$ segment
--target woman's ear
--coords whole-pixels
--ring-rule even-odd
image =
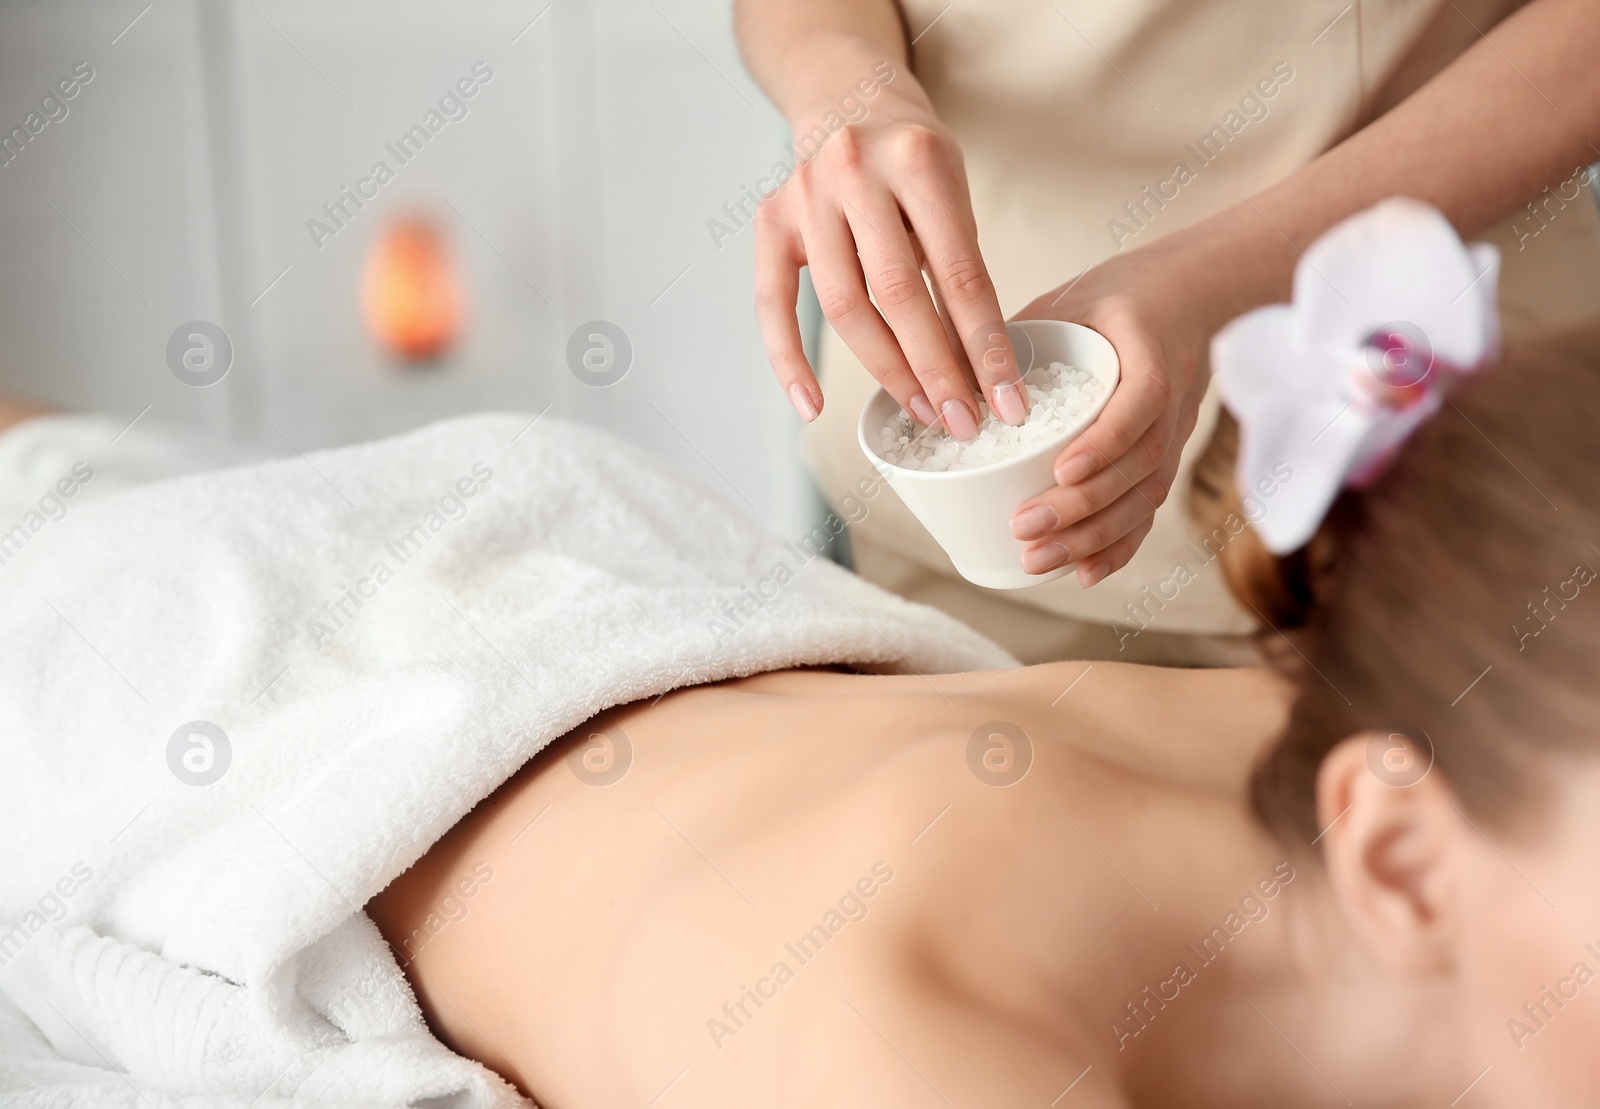
[[[1462,836],[1470,832],[1442,775],[1432,772],[1432,749],[1400,734],[1374,733],[1344,739],[1323,760],[1317,778],[1318,823],[1331,886],[1352,925],[1383,964],[1400,973],[1431,973],[1447,968],[1453,956],[1462,854]]]

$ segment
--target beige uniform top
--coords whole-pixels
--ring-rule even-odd
[[[1207,217],[1285,177],[1398,102],[1520,5],[1512,0],[960,0],[901,0],[913,46],[913,69],[964,152],[982,250],[1007,316],[1100,260]],[[1209,437],[1218,404],[1211,388],[1173,490],[1131,565],[1090,591],[1081,590],[1074,577],[991,597],[1089,621],[1136,624],[1128,605],[1140,602],[1147,587],[1169,597],[1180,564],[1194,574],[1158,611],[1160,632],[1240,633],[1256,622],[1230,598],[1220,573],[1202,568],[1183,509],[1189,468]],[[1485,236],[1503,251],[1503,325],[1512,335],[1590,317],[1600,311],[1600,220],[1591,194],[1556,180],[1543,194],[1542,223],[1527,212]],[[834,501],[871,471],[856,442],[854,425],[875,383],[830,328],[819,346],[827,408],[807,432],[806,451],[826,494]],[[896,497],[882,494],[852,531],[854,543],[877,547],[954,578],[951,563]]]

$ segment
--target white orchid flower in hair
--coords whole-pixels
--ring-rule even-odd
[[[1496,304],[1500,252],[1488,244],[1464,245],[1442,213],[1419,201],[1393,197],[1333,227],[1305,252],[1294,274],[1292,304],[1266,306],[1235,319],[1214,337],[1211,356],[1222,398],[1241,426],[1237,479],[1241,495],[1279,487],[1269,507],[1251,523],[1270,551],[1284,555],[1308,543],[1342,488],[1363,488],[1381,474],[1408,436],[1440,408],[1452,378],[1474,372],[1498,355],[1499,331]]]

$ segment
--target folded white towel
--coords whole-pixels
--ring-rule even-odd
[[[613,438],[550,418],[498,415],[446,422],[397,439],[163,482],[77,509],[38,534],[0,570],[0,726],[7,762],[0,794],[0,1028],[0,1093],[6,1105],[403,1105],[491,1106],[517,1102],[512,1088],[429,1037],[406,981],[361,906],[541,747],[604,708],[681,686],[789,666],[846,662],[874,670],[934,672],[1015,665],[999,647],[937,612],[893,598],[796,545],[778,542],[711,495],[662,474],[656,462]]]

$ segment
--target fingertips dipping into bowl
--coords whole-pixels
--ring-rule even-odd
[[[1119,381],[1119,361],[1110,341],[1088,327],[1054,320],[1022,320],[1006,325],[1029,394],[1030,410],[1026,423],[1013,427],[986,410],[978,435],[961,442],[942,429],[918,427],[886,391],[879,389],[864,408],[857,429],[862,451],[949,557],[960,575],[977,585],[997,589],[1018,589],[1057,579],[1074,569],[1071,561],[1042,573],[1028,573],[1022,556],[1029,544],[1012,536],[1011,519],[1018,505],[1056,485],[1053,465],[1063,448],[1094,422]]]

